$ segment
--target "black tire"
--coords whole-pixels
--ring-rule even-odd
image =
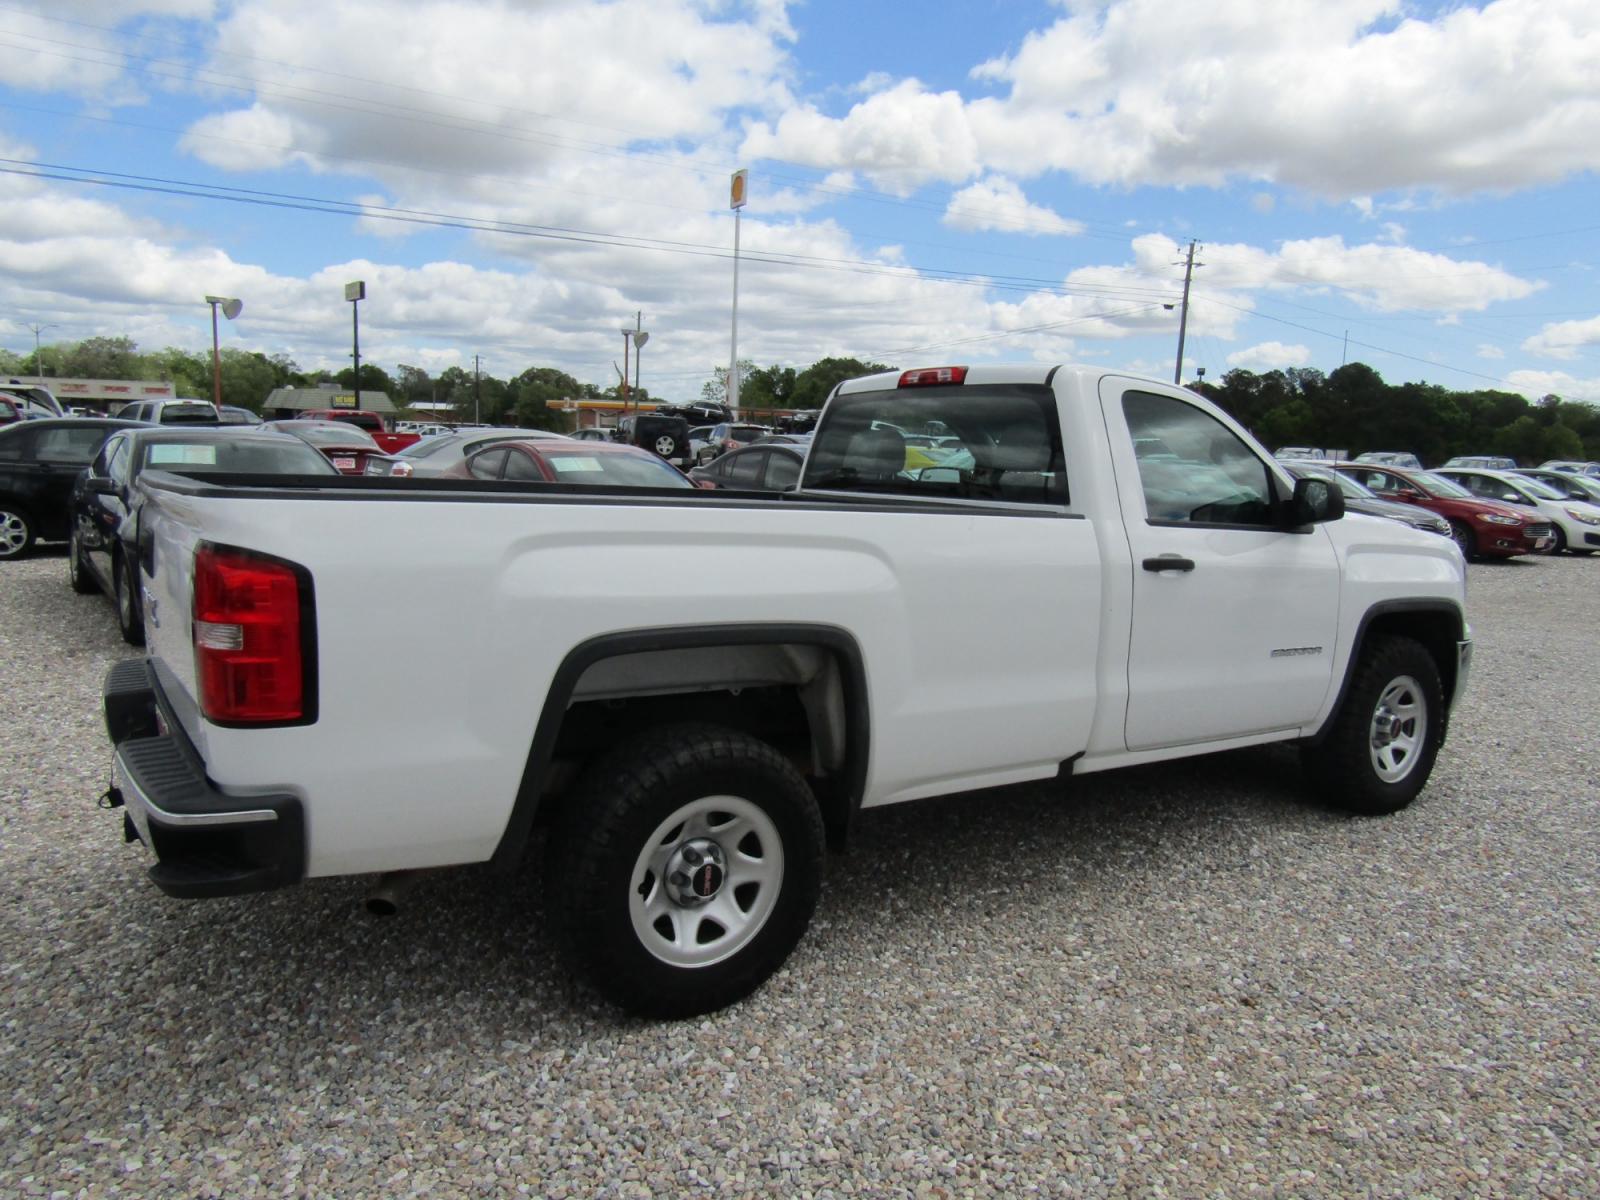
[[[130,563],[125,555],[118,554],[113,561],[114,598],[120,633],[125,642],[131,646],[140,647],[146,643],[137,590],[137,582]]]
[[[21,558],[29,552],[37,536],[31,515],[21,507],[5,501],[0,501],[0,560]]]
[[[714,1011],[750,995],[784,963],[808,926],[820,892],[825,834],[816,800],[797,770],[772,747],[739,731],[704,723],[660,727],[622,744],[590,767],[564,805],[547,845],[552,917],[573,964],[607,998],[636,1015],[683,1019]]]
[[[1452,539],[1460,550],[1465,560],[1472,561],[1477,555],[1475,536],[1471,527],[1463,521],[1451,519],[1450,524]]]
[[[1323,741],[1304,749],[1303,760],[1311,786],[1330,804],[1363,815],[1380,815],[1395,812],[1409,805],[1428,780],[1444,736],[1446,713],[1438,664],[1423,644],[1406,637],[1377,635],[1366,640],[1339,709]]]
[[[1547,553],[1551,555],[1558,555],[1569,549],[1568,539],[1560,526],[1552,523],[1554,541]]]
[[[69,537],[68,562],[69,584],[75,593],[87,595],[96,593],[99,589],[96,583],[83,567],[81,546],[76,530]]]

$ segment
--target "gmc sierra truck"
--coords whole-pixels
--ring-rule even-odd
[[[821,888],[825,844],[843,841],[860,809],[1274,742],[1299,743],[1313,784],[1332,803],[1373,815],[1406,806],[1427,782],[1470,663],[1462,555],[1449,540],[1344,510],[1327,480],[1292,480],[1236,422],[1188,390],[1084,367],[934,367],[843,382],[822,412],[797,491],[781,494],[369,479],[205,479],[147,471],[138,567],[150,654],[112,669],[103,702],[115,754],[110,805],[125,804],[125,832],[152,851],[154,883],[180,898],[239,894],[321,877],[487,863],[513,870],[540,844],[552,919],[577,964],[607,997],[638,1013],[684,1017],[745,997],[782,964],[806,929]],[[941,461],[907,457],[906,431],[937,435]]]

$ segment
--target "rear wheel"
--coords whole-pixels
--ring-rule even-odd
[[[768,744],[734,730],[711,724],[662,727],[624,745],[591,768],[566,804],[548,847],[554,916],[575,965],[611,1000],[638,1015],[678,1018],[714,1011],[749,995],[783,964],[809,924],[820,890],[824,831],[815,797],[794,767]]]
[[[19,507],[0,501],[0,559],[19,558],[26,554],[34,541],[35,533],[30,516]]]
[[[1450,524],[1452,539],[1460,550],[1464,558],[1470,562],[1476,555],[1476,543],[1472,529],[1463,521],[1451,519]]]
[[[1428,780],[1443,738],[1445,714],[1442,686],[1436,662],[1425,646],[1411,638],[1377,635],[1364,645],[1339,709],[1322,743],[1305,748],[1303,758],[1310,783],[1328,802],[1357,813],[1380,816],[1408,806]]]
[[[125,555],[118,555],[113,565],[114,597],[120,631],[124,641],[133,646],[144,646],[145,640],[142,617],[137,595],[137,584],[132,565]]]
[[[70,535],[68,555],[68,566],[69,584],[74,592],[80,594],[94,594],[99,588],[83,567],[81,543],[76,530]]]

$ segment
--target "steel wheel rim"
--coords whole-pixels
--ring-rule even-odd
[[[673,438],[664,436],[657,439],[656,444],[656,450],[659,455],[663,457],[670,456],[677,446]]]
[[[20,553],[27,540],[27,523],[16,513],[6,511],[0,513],[0,554],[7,557]]]
[[[1394,678],[1384,689],[1375,707],[1369,729],[1369,749],[1373,770],[1384,783],[1396,783],[1405,779],[1417,766],[1427,734],[1428,715],[1422,687],[1414,677],[1406,675]]]
[[[648,953],[662,963],[679,968],[703,968],[725,961],[746,947],[762,929],[776,907],[784,875],[783,845],[775,823],[760,807],[740,796],[718,795],[697,798],[679,808],[657,826],[637,856],[629,880],[629,912],[635,934]],[[706,866],[720,867],[721,875],[712,895],[702,899],[695,894]],[[721,864],[710,860],[704,850],[709,843],[721,852]],[[672,882],[686,868],[695,872],[689,884]],[[686,862],[685,854],[700,854],[699,862]]]

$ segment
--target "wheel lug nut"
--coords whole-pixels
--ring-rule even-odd
[[[696,865],[700,863],[702,859],[701,853],[696,849],[692,847],[686,847],[683,852],[684,859],[691,865]]]
[[[681,888],[687,886],[690,881],[688,875],[681,871],[676,871],[670,877],[670,881],[673,885]]]

